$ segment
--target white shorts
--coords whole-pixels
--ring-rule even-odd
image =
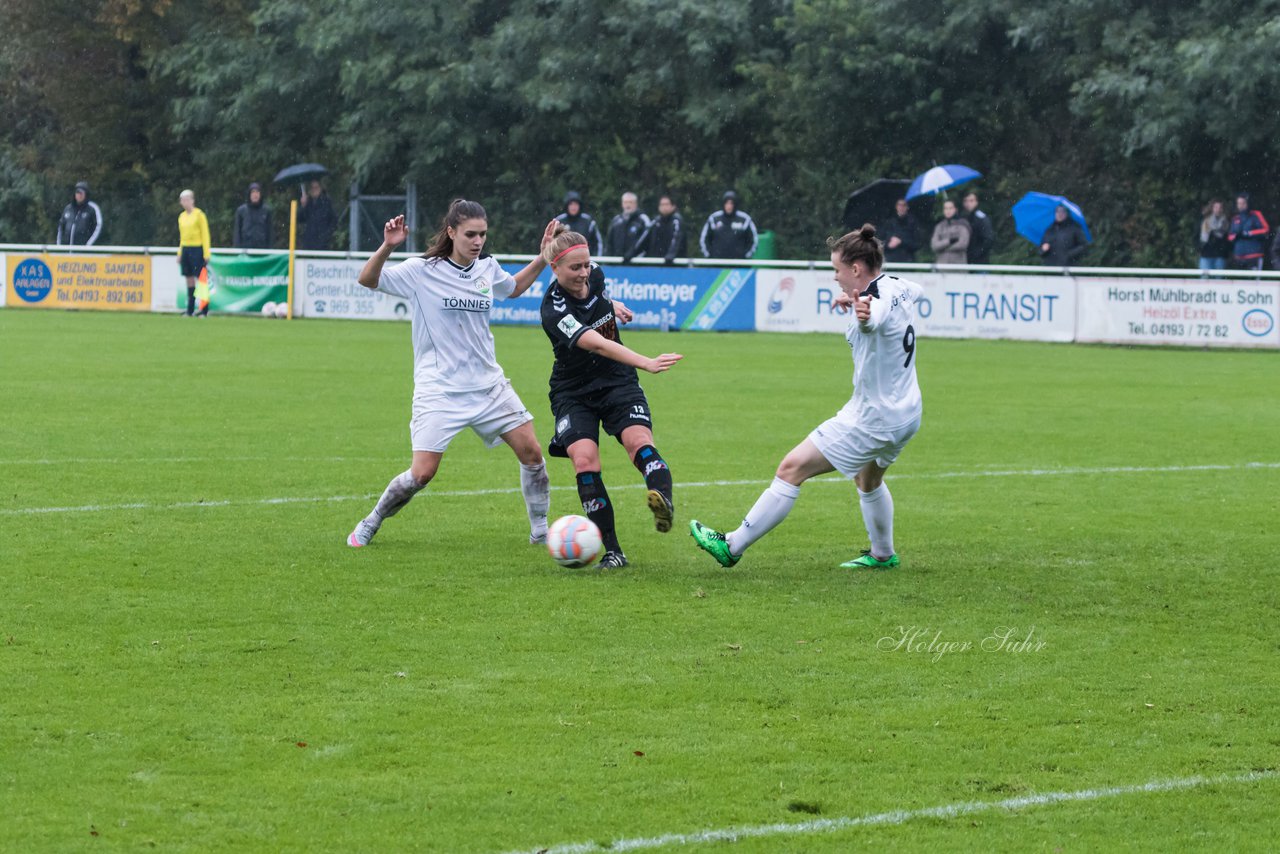
[[[881,468],[886,469],[893,464],[905,446],[919,429],[921,422],[920,415],[905,425],[888,431],[877,428],[866,428],[849,419],[837,415],[815,428],[807,437],[841,475],[852,478],[868,463],[874,461]]]
[[[500,436],[534,419],[505,378],[489,390],[456,392],[432,390],[415,392],[410,425],[412,450],[443,453],[453,438],[465,428],[470,427],[490,449],[502,443]]]

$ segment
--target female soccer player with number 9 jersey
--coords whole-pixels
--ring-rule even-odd
[[[890,568],[900,565],[893,544],[893,501],[882,477],[920,427],[922,402],[915,369],[915,308],[922,291],[921,285],[881,273],[884,249],[873,225],[868,224],[829,243],[836,281],[842,292],[834,303],[855,313],[845,333],[854,359],[854,392],[849,402],[785,456],[773,480],[736,530],[724,534],[691,520],[690,529],[696,543],[726,567],[734,567],[748,547],[778,525],[791,510],[804,480],[835,470],[855,480],[870,546],[861,556],[841,565],[845,568]]]

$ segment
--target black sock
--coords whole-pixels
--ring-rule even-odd
[[[195,311],[195,290],[194,286],[188,286],[187,289],[188,302],[186,310],[186,315],[193,315]]]
[[[585,515],[600,529],[606,551],[622,551],[616,533],[613,507],[609,501],[607,491],[599,472],[585,472],[577,474],[577,489]]]
[[[671,502],[672,498],[673,482],[668,466],[654,446],[646,445],[639,449],[632,462],[644,477],[647,488],[658,491]]]

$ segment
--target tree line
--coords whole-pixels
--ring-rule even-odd
[[[231,216],[251,179],[267,184],[277,168],[299,161],[321,161],[333,171],[330,190],[341,207],[349,179],[372,192],[394,192],[410,179],[419,185],[424,218],[434,221],[455,196],[479,199],[489,209],[496,252],[526,251],[569,188],[583,192],[591,211],[607,220],[624,190],[635,190],[650,211],[660,193],[672,193],[694,224],[717,208],[722,191],[734,187],[761,228],[776,232],[780,257],[821,257],[850,191],[877,177],[911,177],[936,162],[963,162],[988,176],[976,185],[997,229],[993,262],[1035,262],[1036,248],[1015,235],[1008,208],[1028,189],[1064,194],[1083,206],[1095,237],[1086,264],[1192,266],[1201,205],[1246,188],[1269,216],[1280,199],[1280,117],[1271,100],[1279,82],[1280,0],[1242,4],[1069,0],[1050,5],[1011,0],[973,4],[955,0],[745,0],[716,4],[679,0],[483,0],[398,4],[377,0],[338,0],[316,5],[273,0],[4,0],[0,69],[0,242],[49,242],[76,180],[87,179],[108,217],[106,241],[118,244],[173,244],[180,189],[192,187],[213,223],[215,242],[229,242]],[[286,187],[268,194],[271,205],[287,207]]]

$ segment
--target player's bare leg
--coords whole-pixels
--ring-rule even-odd
[[[549,506],[549,481],[541,448],[531,421],[501,435],[502,440],[511,447],[521,466],[520,482],[530,525],[529,543],[533,544],[546,543],[547,517]]]
[[[673,493],[673,482],[668,465],[654,445],[652,433],[649,428],[637,424],[624,429],[619,435],[629,457],[645,479],[647,490],[646,501],[653,515],[657,532],[665,533],[671,531],[674,514]]]
[[[414,451],[411,468],[392,479],[370,514],[360,521],[347,539],[348,546],[358,548],[367,545],[378,531],[383,521],[399,512],[420,491],[424,488],[437,473],[443,454],[435,452]]]
[[[883,479],[886,469],[872,461],[865,464],[854,478],[858,491],[861,511],[870,542],[870,548],[859,557],[840,565],[845,568],[861,568],[884,569],[896,567],[901,563],[893,548],[893,503],[891,494]]]

